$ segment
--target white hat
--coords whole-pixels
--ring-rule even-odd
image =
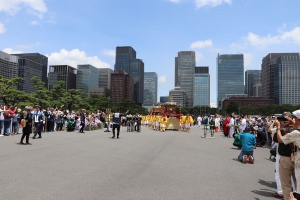
[[[298,117],[296,118],[300,119],[300,110],[295,110],[297,111],[292,112],[293,116]]]

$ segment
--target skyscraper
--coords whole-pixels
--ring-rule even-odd
[[[142,60],[136,58],[136,52],[132,47],[128,46],[123,46],[125,47],[116,47],[116,58],[115,62],[114,71],[117,72],[121,70],[133,76],[134,80],[134,101],[138,104],[142,105],[144,97],[143,98],[144,92],[143,93],[144,87],[144,64]]]
[[[227,94],[244,94],[244,59],[243,54],[218,54],[216,61],[217,61],[217,104],[219,108],[222,106],[221,103],[223,98],[225,98]]]
[[[112,73],[111,76],[111,85],[110,96],[112,100],[114,103],[118,103],[123,99],[133,100],[133,96],[134,80],[132,76],[120,70],[118,73]]]
[[[24,58],[37,63],[40,64],[41,69],[42,73],[41,80],[45,83],[45,87],[47,86],[48,82],[47,76],[48,62],[48,57],[45,56],[41,54],[37,53],[25,53],[21,54],[12,54],[18,56],[20,58]]]
[[[169,91],[169,96],[171,96],[172,100],[172,102],[176,102],[176,103],[181,105],[183,107],[187,107],[187,95],[186,91],[183,90],[179,87],[175,87],[174,89]]]
[[[98,68],[99,78],[99,85],[97,85],[101,88],[105,88],[110,89],[111,79],[111,73],[113,73],[113,70],[109,68]]]
[[[300,53],[270,53],[262,59],[261,69],[262,89],[262,96],[267,98],[268,99],[274,99],[274,68],[277,63],[277,60],[280,56],[285,55],[297,56]]]
[[[42,73],[43,73],[41,64],[24,58],[22,58],[18,59],[19,66],[18,69],[18,76],[22,78],[23,79],[18,86],[18,90],[25,91],[23,92],[30,93],[37,91],[35,90],[37,89],[33,88],[33,84],[31,80],[32,77],[36,76],[40,78],[42,81]]]
[[[124,46],[120,47],[116,47],[116,56],[115,60],[114,71],[115,73],[120,71],[121,70],[125,72],[130,74],[130,64],[132,59],[136,59],[136,52],[132,47],[128,46]]]
[[[50,65],[49,69],[48,82],[48,89],[50,90],[57,82],[61,80],[65,82],[65,88],[66,90],[71,89],[76,89],[76,76],[77,70],[74,68],[70,66],[66,65]]]
[[[300,55],[298,54],[291,54],[289,55],[282,55],[278,58],[277,59],[276,65],[274,67],[274,95],[275,103],[280,105],[284,104],[299,105],[300,103],[300,95],[299,97],[300,89],[299,81],[300,79]]]
[[[143,106],[152,106],[156,104],[157,100],[157,95],[158,89],[157,91],[158,81],[158,76],[156,72],[145,72],[144,75],[144,97]]]
[[[91,65],[87,64],[85,65],[78,65],[77,68],[76,85],[76,89],[80,89],[84,94],[85,97],[90,96],[89,89],[92,88],[97,88],[99,84],[99,70],[95,67]]]
[[[18,57],[16,56],[11,55],[4,52],[0,51],[0,75],[1,75],[5,78],[11,79],[17,77],[18,77]]]
[[[144,64],[142,60],[138,59],[132,59],[130,65],[130,75],[133,76],[134,80],[134,100],[137,104],[141,105],[143,104],[144,96]]]
[[[254,85],[259,84],[261,84],[261,70],[247,70],[245,73],[245,94],[249,97],[255,96],[254,87]]]
[[[195,81],[194,100],[194,107],[197,106],[206,106],[210,107],[210,80],[209,67],[195,67],[195,73],[194,77]]]
[[[186,92],[187,98],[187,102],[186,107],[191,108],[195,105],[193,104],[194,96],[194,82],[195,66],[196,62],[195,53],[194,51],[180,51],[182,52],[178,52],[178,57],[175,57],[175,87],[179,87]]]

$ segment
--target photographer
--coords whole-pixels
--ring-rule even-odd
[[[13,115],[13,113],[14,115],[17,109],[17,108],[16,104],[13,111],[11,108],[13,107],[11,106],[13,105],[9,104],[8,103],[7,108],[4,108],[4,112],[5,110],[4,115],[4,136],[9,136],[10,134],[11,119]]]
[[[298,110],[293,112],[294,120],[290,119],[292,118],[286,114],[279,117],[275,120],[274,124],[277,128],[276,134],[274,136],[274,141],[279,143],[278,153],[280,154],[279,169],[280,179],[283,191],[284,200],[288,200],[290,195],[291,189],[291,181],[290,177],[292,176],[295,183],[297,183],[295,175],[297,176],[300,184],[300,168],[299,170],[300,162],[300,157],[299,159],[300,154],[296,153],[294,158],[294,143],[298,148],[300,145],[299,136],[300,132],[297,130],[300,125],[300,110]],[[279,121],[287,121],[288,123],[283,126]],[[300,185],[294,184],[297,186],[296,191],[300,191]],[[296,199],[300,199],[299,194],[295,194]],[[295,126],[290,130],[289,125]],[[295,165],[294,163],[295,160]]]

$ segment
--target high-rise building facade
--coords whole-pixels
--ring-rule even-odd
[[[101,88],[105,88],[110,89],[111,79],[111,73],[115,72],[112,69],[108,68],[98,68],[99,78],[99,85],[97,85]]]
[[[99,70],[95,67],[91,65],[87,64],[85,65],[78,65],[77,68],[76,85],[76,89],[80,89],[83,93],[84,92],[83,96],[87,97],[90,96],[89,91],[90,88],[97,88],[99,84]]]
[[[142,105],[143,104],[144,94],[144,64],[142,60],[136,58],[136,52],[132,47],[128,46],[124,46],[120,47],[116,47],[116,56],[114,68],[114,72],[117,72],[121,70],[133,76],[134,80],[134,101],[138,104]]]
[[[76,76],[77,70],[73,67],[66,65],[50,65],[49,69],[48,80],[48,87],[49,91],[58,81],[62,81],[61,80],[65,82],[65,88],[66,90],[71,89],[76,89]]]
[[[32,77],[36,76],[40,78],[42,81],[42,73],[43,73],[41,64],[24,58],[21,58],[19,59],[18,60],[19,65],[18,70],[18,76],[22,78],[22,80],[18,86],[18,90],[25,91],[23,92],[30,93],[35,92],[36,90],[33,86],[33,84],[31,80]]]
[[[160,96],[160,101],[161,105],[163,103],[169,102],[169,97],[167,96]]]
[[[11,79],[17,77],[18,77],[18,57],[16,56],[11,55],[4,52],[0,51],[0,75],[1,75],[5,78]]]
[[[194,95],[194,107],[197,106],[206,106],[210,107],[210,80],[209,67],[195,67],[195,71],[194,80],[195,84]]]
[[[181,105],[183,107],[187,107],[187,101],[188,99],[186,91],[183,90],[179,87],[175,87],[174,89],[169,91],[169,96],[171,97],[172,101],[172,102],[176,102],[176,103]]]
[[[175,87],[179,87],[186,92],[187,98],[187,102],[186,106],[191,109],[194,105],[193,103],[194,97],[194,81],[195,67],[196,63],[195,52],[193,51],[180,51],[182,52],[178,52],[178,56],[176,57],[175,58]]]
[[[123,99],[133,100],[134,80],[134,78],[129,74],[125,73],[125,72],[120,70],[118,73],[112,73],[111,76],[111,82],[110,97],[114,103],[118,103]]]
[[[219,108],[222,106],[221,103],[223,98],[225,98],[227,94],[244,94],[244,58],[243,54],[218,54],[216,61],[217,61],[217,104]]]
[[[115,60],[114,71],[115,73],[121,70],[125,72],[130,74],[130,64],[133,59],[136,59],[136,52],[132,47],[128,46],[123,46],[121,47],[116,47],[116,56]]]
[[[34,62],[40,64],[41,69],[42,73],[41,80],[45,83],[45,87],[47,86],[48,80],[47,76],[48,64],[48,57],[45,56],[41,54],[37,53],[25,53],[21,54],[12,54],[18,56],[19,58],[23,58]]]
[[[143,106],[151,106],[155,105],[157,101],[158,83],[158,76],[156,72],[145,72],[144,75],[144,97]]]
[[[245,94],[249,97],[255,96],[254,91],[254,85],[259,84],[261,84],[261,70],[247,70],[245,73]]]
[[[277,63],[277,60],[280,56],[285,55],[294,55],[296,56],[300,53],[270,53],[262,59],[261,69],[262,89],[262,96],[267,98],[268,99],[273,99],[275,98],[274,93],[274,68]]]
[[[274,95],[275,103],[278,104],[282,105],[283,104],[300,105],[300,86],[299,82],[300,78],[300,55],[298,54],[294,54],[292,55],[282,55],[278,58],[277,59],[276,65],[274,67]]]

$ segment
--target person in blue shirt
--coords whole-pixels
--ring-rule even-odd
[[[243,162],[245,165],[248,161],[252,164],[254,164],[253,149],[257,148],[256,147],[256,139],[254,135],[250,132],[250,128],[251,127],[247,126],[244,131],[244,133],[240,134],[240,138],[242,142],[242,147],[240,155],[238,157],[239,161]]]

